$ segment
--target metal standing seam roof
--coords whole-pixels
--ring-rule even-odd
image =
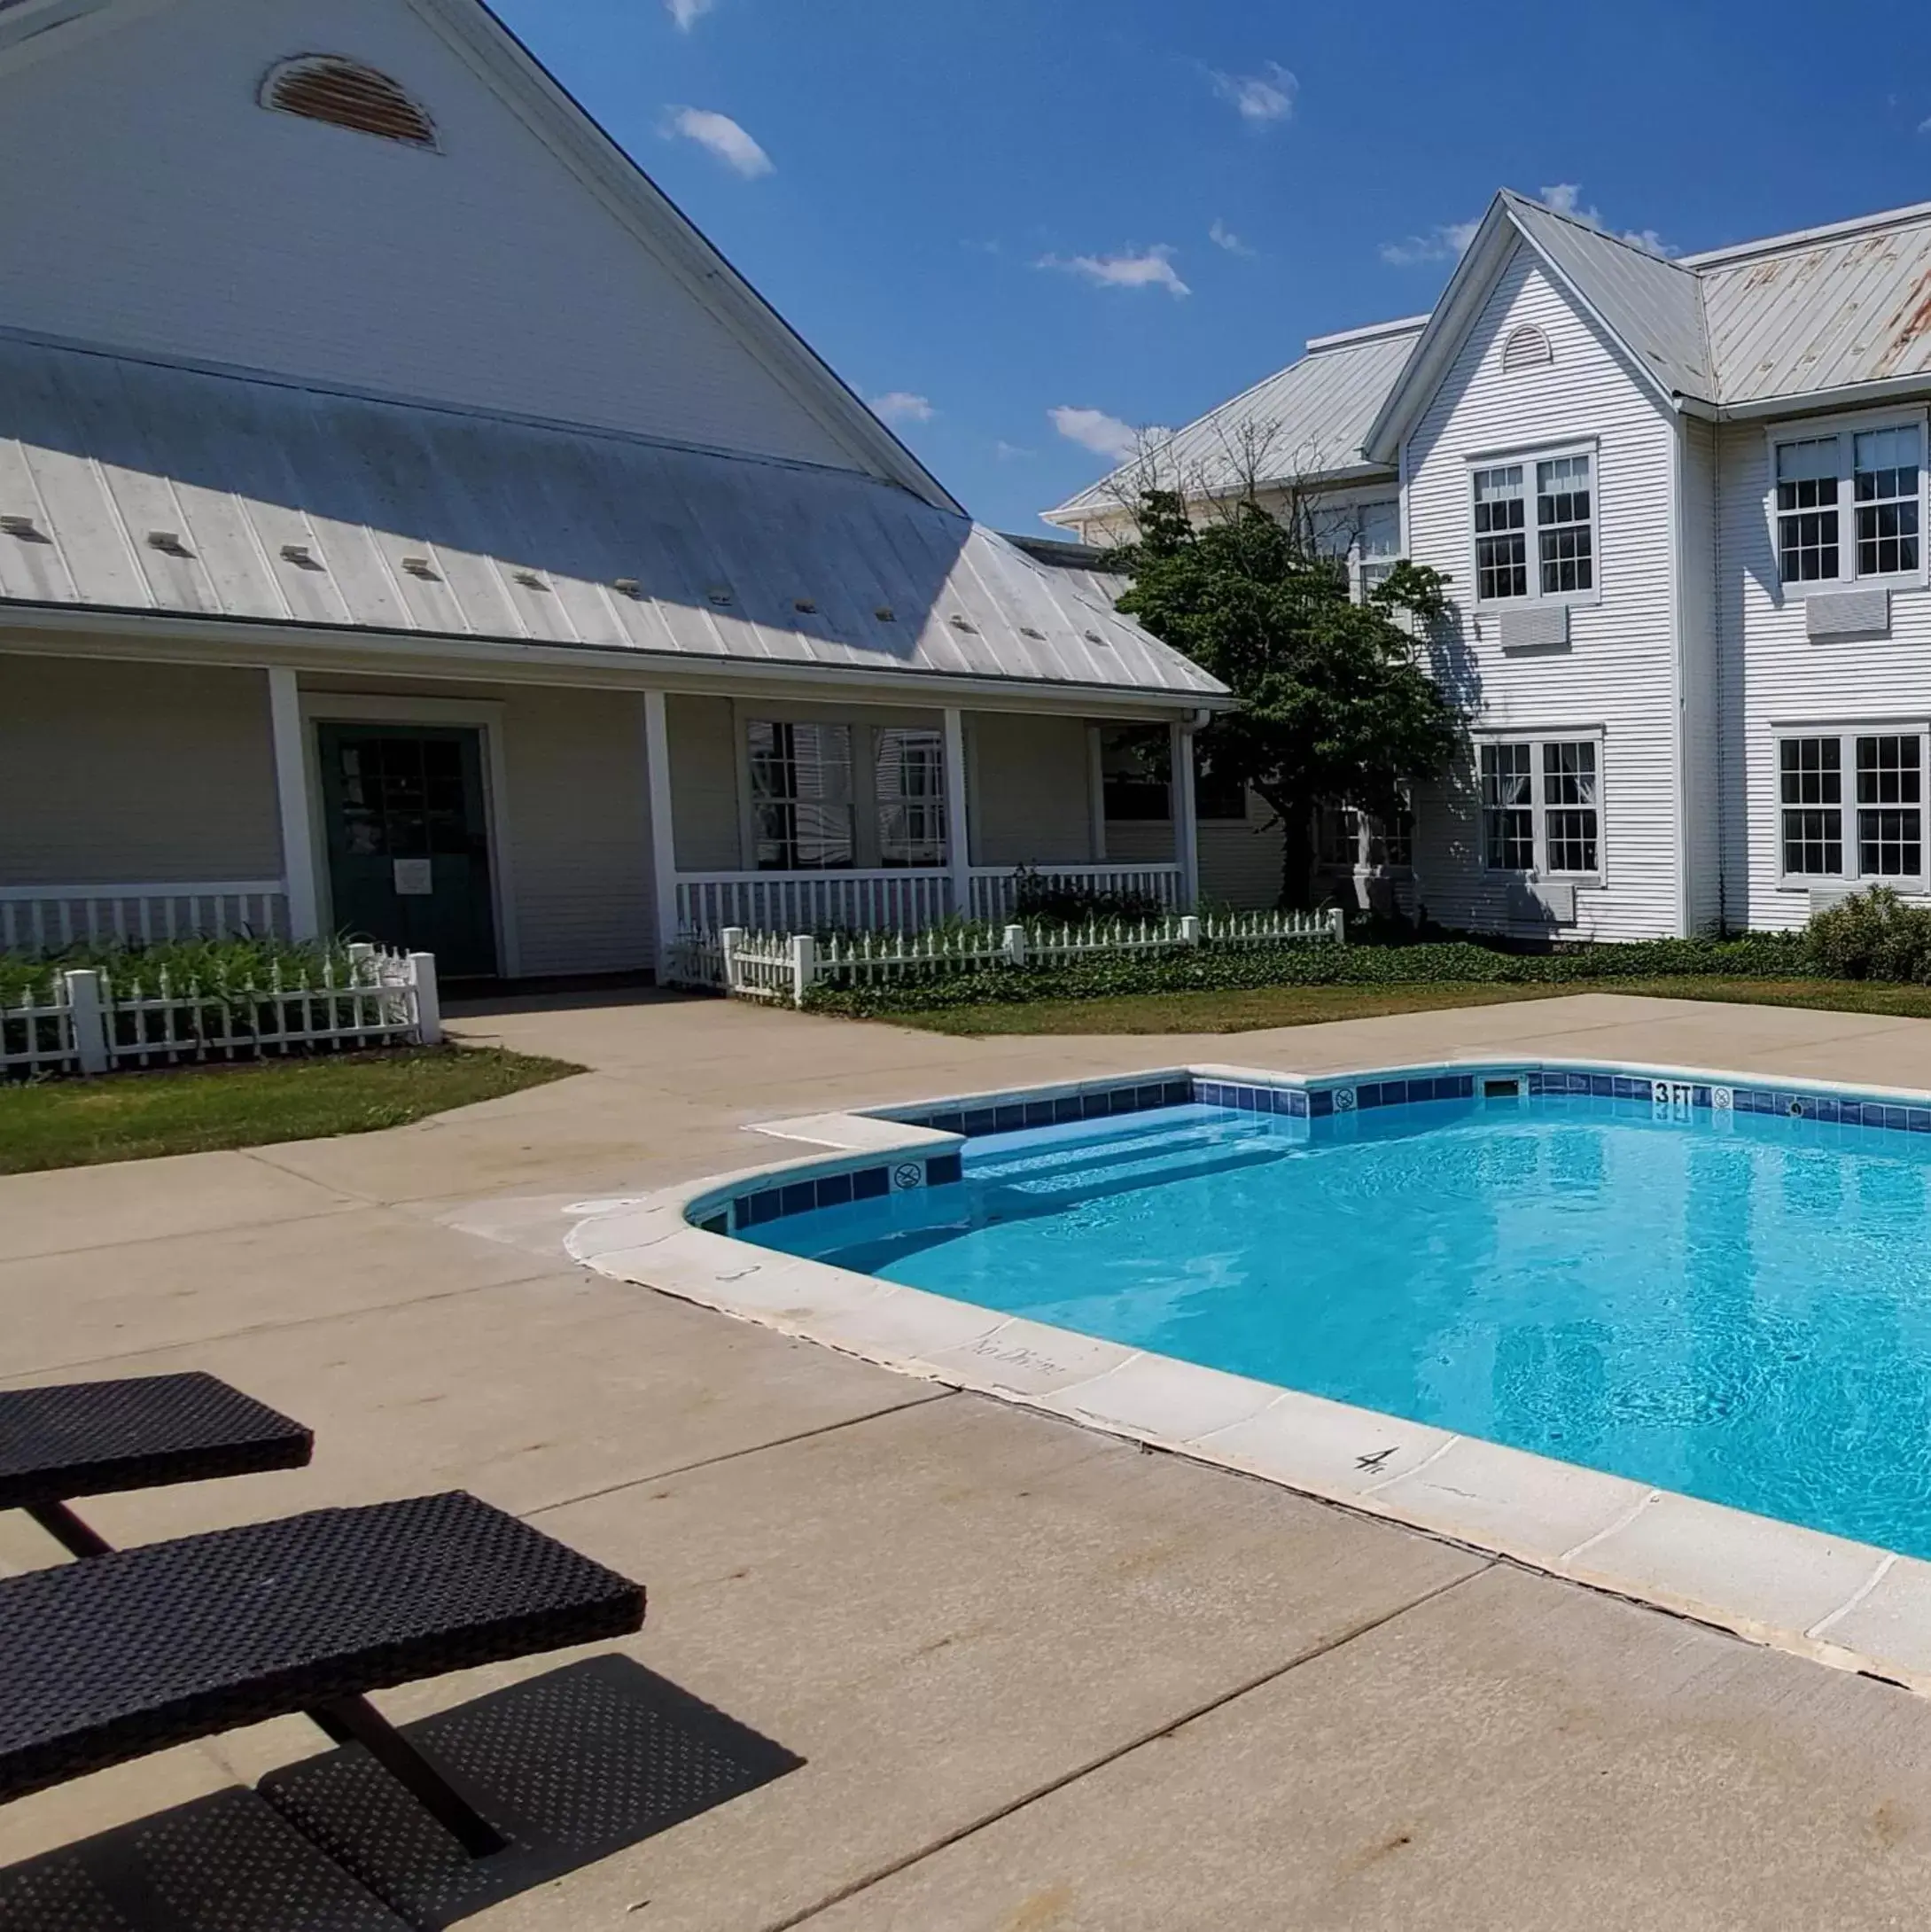
[[[860,473],[713,453],[611,434],[365,398],[24,340],[0,339],[0,603],[173,615],[765,662],[775,671],[816,668],[974,677],[1215,699],[1225,687],[1078,584],[967,518]]]
[[[1920,378],[1931,388],[1931,203],[1709,253],[1671,259],[1506,189],[1497,196],[1473,248],[1434,313],[1445,318],[1471,277],[1504,260],[1499,236],[1508,225],[1546,261],[1669,396],[1710,411],[1764,413],[1763,405]],[[1310,346],[1310,354],[1180,430],[1162,452],[1162,469],[1211,495],[1217,457],[1226,483],[1242,480],[1227,455],[1240,451],[1243,430],[1274,424],[1281,476],[1328,474],[1364,461],[1361,448],[1398,390],[1430,379],[1410,354],[1429,317]],[[1131,475],[1130,464],[1045,514],[1059,523],[1117,508],[1117,479]]]
[[[1770,251],[1753,249],[1739,259],[1701,258],[1697,268],[1719,381],[1719,401],[1732,405],[1828,391],[1865,383],[1931,374],[1931,220],[1919,208],[1913,218]]]
[[[1306,355],[1174,432],[1158,449],[1156,473],[1183,482],[1189,495],[1237,488],[1246,481],[1242,460],[1250,447],[1268,457],[1267,480],[1343,473],[1369,467],[1359,446],[1405,363],[1426,318],[1416,318],[1329,342],[1317,339]],[[1119,483],[1133,477],[1136,465],[1129,463],[1044,515],[1056,523],[1120,509]]]
[[[1670,393],[1709,402],[1716,399],[1697,275],[1664,257],[1506,191],[1504,199],[1519,230],[1581,293],[1615,335]]]

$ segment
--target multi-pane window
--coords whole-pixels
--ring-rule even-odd
[[[1478,599],[1487,601],[1526,596],[1529,593],[1523,467],[1520,464],[1476,470],[1474,476],[1475,521]]]
[[[851,866],[855,855],[851,734],[849,725],[754,721],[749,724],[749,756],[755,863],[759,869],[801,870]]]
[[[1853,440],[1853,496],[1855,507],[1857,575],[1862,576],[1915,573],[1919,562],[1919,429],[1915,424],[1856,434]]]
[[[945,795],[942,736],[938,730],[893,727],[876,732],[874,770],[879,861],[884,866],[936,866],[945,863]]]
[[[1600,874],[1600,746],[1594,739],[1484,743],[1480,748],[1484,861],[1490,870],[1593,876]]]
[[[1545,838],[1545,869],[1553,873],[1593,874],[1598,869],[1598,800],[1596,760],[1597,747],[1592,740],[1543,744]]]
[[[1925,876],[1925,787],[1923,733],[1887,731],[1820,734],[1782,738],[1778,745],[1782,872],[1789,877],[1850,877],[1874,880],[1919,880]]]
[[[1477,467],[1472,472],[1477,602],[1485,604],[1519,599],[1590,599],[1596,592],[1597,543],[1594,456],[1587,449],[1557,453],[1519,462]]]
[[[1779,444],[1777,452],[1778,533],[1780,575],[1785,582],[1833,580],[1839,576],[1838,439],[1822,438]]]
[[[1359,596],[1364,599],[1386,580],[1399,558],[1401,547],[1400,507],[1397,501],[1363,504],[1356,542],[1359,563]]]
[[[1322,810],[1319,823],[1320,864],[1330,870],[1377,871],[1408,869],[1413,864],[1413,811],[1405,806],[1390,819],[1366,814],[1350,806],[1328,806]]]
[[[1531,870],[1535,863],[1533,790],[1533,746],[1524,744],[1487,744],[1481,747],[1485,862],[1491,870]]]
[[[1922,874],[1922,793],[1919,742],[1913,735],[1859,736],[1856,741],[1858,863],[1860,875],[1868,877],[1916,877]]]
[[[932,728],[751,720],[746,725],[753,861],[759,869],[790,871],[854,867],[937,867],[946,863],[946,810],[943,734]]]
[[[1780,441],[1775,445],[1775,526],[1779,577],[1785,585],[1827,585],[1868,578],[1914,577],[1923,569],[1923,425],[1913,421],[1865,430],[1815,435]]]
[[[1834,736],[1784,739],[1779,744],[1779,778],[1782,819],[1783,871],[1790,876],[1835,876],[1843,873],[1842,850],[1841,740]]]
[[[1541,587],[1545,596],[1591,590],[1593,583],[1592,530],[1591,496],[1591,457],[1584,453],[1537,463],[1537,517]]]

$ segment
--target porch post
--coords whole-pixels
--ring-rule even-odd
[[[652,858],[656,934],[656,970],[660,983],[668,970],[679,933],[674,833],[666,693],[660,689],[649,689],[643,694],[645,756]]]
[[[956,916],[969,917],[971,914],[969,831],[966,782],[966,761],[962,710],[947,707],[943,713],[944,738],[943,770],[946,791],[946,850],[952,910]]]
[[[1171,806],[1176,861],[1180,869],[1180,910],[1192,912],[1198,903],[1198,855],[1195,785],[1194,728],[1190,721],[1174,721],[1170,728]]]
[[[284,890],[291,937],[298,941],[316,939],[321,924],[303,727],[297,675],[292,667],[266,666],[269,690],[272,748]]]

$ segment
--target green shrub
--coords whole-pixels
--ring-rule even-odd
[[[1565,984],[1682,976],[1782,978],[1807,977],[1810,970],[1803,935],[1756,934],[1728,939],[1666,939],[1616,945],[1569,945],[1546,953],[1522,954],[1468,941],[1345,947],[1304,942],[1245,948],[1204,947],[1148,955],[1101,955],[1061,965],[938,972],[925,979],[845,990],[816,987],[806,1001],[814,1010],[859,1017],[968,1005],[1197,991],[1238,990],[1279,985]]]
[[[27,998],[48,988],[53,977],[63,970],[92,969],[105,972],[122,991],[154,991],[164,970],[176,988],[196,980],[207,992],[270,984],[278,970],[284,985],[318,983],[324,970],[331,969],[339,979],[347,972],[347,954],[342,943],[335,941],[298,943],[272,938],[239,937],[228,939],[191,938],[144,944],[81,942],[51,954],[36,956],[0,952],[0,1007],[23,1004]]]
[[[1889,886],[1876,886],[1813,915],[1804,932],[1807,954],[1815,970],[1827,977],[1916,984],[1931,983],[1931,907],[1907,903]]]

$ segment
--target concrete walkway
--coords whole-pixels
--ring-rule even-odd
[[[22,1383],[204,1367],[314,1424],[319,1448],[309,1469],[98,1500],[88,1512],[111,1538],[134,1541],[333,1502],[465,1486],[649,1584],[651,1616],[627,1655],[803,1763],[750,1791],[549,1882],[442,1907],[477,1928],[778,1928],[1125,1932],[1140,1928],[1917,1927],[1931,1878],[1931,1703],[1263,1485],[884,1371],[580,1272],[555,1258],[560,1204],[770,1157],[743,1124],[783,1114],[1195,1059],[1316,1071],[1483,1048],[1691,1063],[1931,1087],[1931,1024],[1592,995],[1235,1036],[962,1040],[692,1001],[516,1001],[457,1020],[461,1033],[587,1063],[582,1077],[384,1134],[0,1180],[0,1327],[6,1374]],[[293,1719],[152,1758],[0,1810],[0,1866],[314,1756],[320,1740]],[[563,1658],[385,1694],[404,1720],[549,1679]],[[0,1519],[0,1566],[38,1566],[58,1554],[23,1518]]]

